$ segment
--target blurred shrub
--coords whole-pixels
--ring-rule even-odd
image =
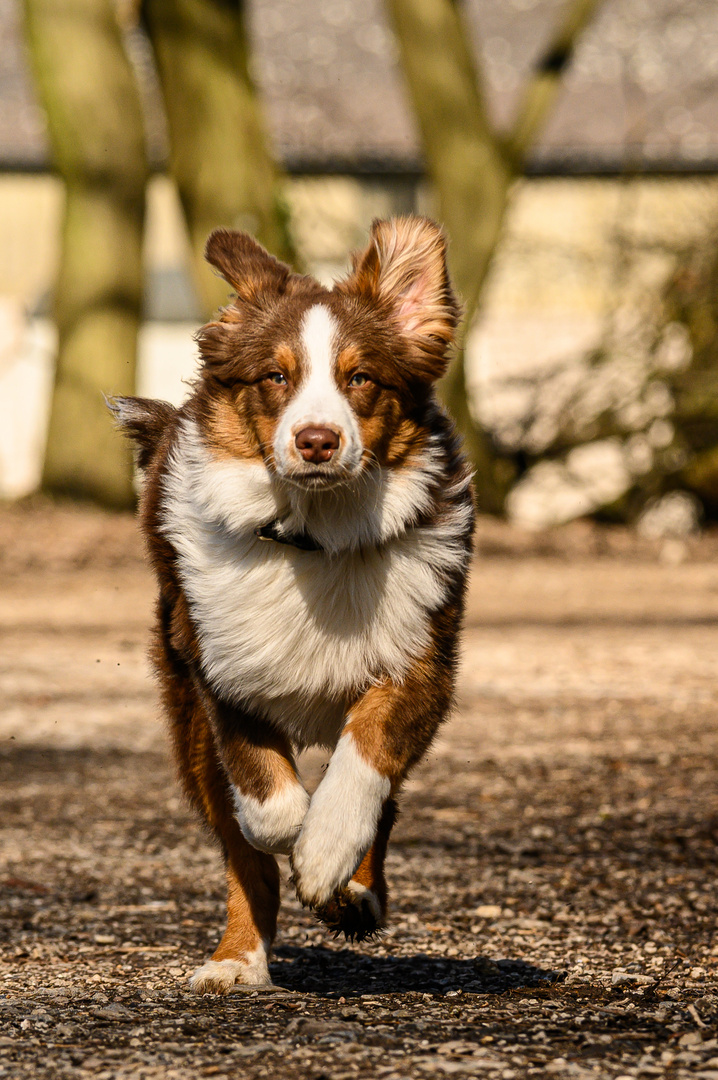
[[[508,501],[509,513],[531,525],[547,525],[588,513],[634,522],[668,493],[682,489],[699,499],[692,521],[701,509],[709,519],[718,519],[718,228],[692,247],[672,253],[672,268],[663,287],[632,295],[609,315],[601,344],[589,354],[563,362],[532,379],[523,378],[526,406],[520,422],[494,432],[499,445],[519,461],[523,474]]]

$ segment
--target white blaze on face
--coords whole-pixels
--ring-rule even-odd
[[[292,398],[277,428],[274,449],[279,473],[294,471],[304,463],[295,446],[295,436],[305,427],[329,427],[340,435],[340,448],[325,468],[329,474],[338,465],[344,471],[354,472],[360,465],[363,447],[356,419],[346,398],[337,385],[335,371],[338,328],[335,318],[326,306],[318,304],[308,309],[304,316],[301,327],[301,356],[302,380],[297,394]]]

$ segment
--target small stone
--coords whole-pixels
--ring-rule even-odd
[[[657,979],[652,976],[648,976],[616,969],[612,974],[611,981],[614,986],[630,984],[630,985],[645,986],[655,985]]]
[[[92,1015],[100,1019],[111,1020],[115,1021],[119,1020],[135,1018],[135,1013],[129,1010],[120,1004],[113,1003],[104,1007],[91,1010]]]
[[[701,1035],[697,1032],[688,1032],[680,1037],[678,1041],[678,1046],[684,1048],[701,1045],[703,1041]]]
[[[474,915],[479,918],[486,919],[495,919],[500,917],[502,910],[500,906],[496,905],[479,905],[474,911]]]

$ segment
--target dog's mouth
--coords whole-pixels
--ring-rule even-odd
[[[293,485],[297,487],[309,490],[329,490],[350,483],[354,477],[350,474],[342,472],[324,473],[323,472],[308,473],[286,474],[283,478]]]
[[[361,469],[353,469],[339,465],[326,465],[312,468],[301,467],[286,469],[277,469],[277,475],[283,480],[290,483],[294,486],[307,490],[327,490],[349,484],[355,481]]]

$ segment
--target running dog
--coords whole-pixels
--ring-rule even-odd
[[[388,898],[383,866],[398,793],[408,771],[422,757],[451,706],[474,516],[470,474],[452,424],[437,402],[433,384],[445,372],[460,312],[447,274],[445,240],[440,229],[428,219],[412,216],[374,223],[367,248],[353,258],[353,270],[330,289],[276,261],[247,234],[220,229],[211,234],[205,256],[237,293],[197,337],[203,365],[190,397],[180,408],[143,398],[116,398],[110,403],[120,427],[135,441],[144,478],[140,517],[159,587],[153,657],[185,791],[219,841],[226,861],[228,925],[215,954],[194,973],[190,986],[199,993],[225,993],[235,984],[269,984],[268,961],[279,909],[278,852],[289,855],[298,898],[332,929],[361,940],[385,925]],[[314,744],[333,750],[327,770],[311,800],[296,770],[294,753]]]

